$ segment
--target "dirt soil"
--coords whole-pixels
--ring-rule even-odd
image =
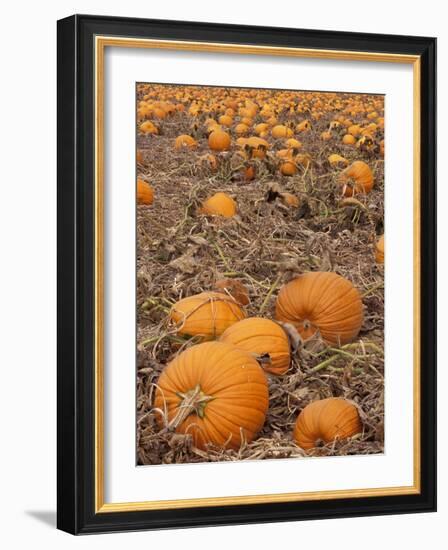
[[[220,165],[216,173],[201,157],[209,152],[206,136],[198,135],[199,146],[194,150],[175,150],[174,140],[179,134],[191,132],[191,117],[185,112],[178,112],[160,122],[160,135],[137,135],[137,148],[143,153],[143,162],[138,164],[138,176],[150,183],[156,195],[152,205],[138,205],[137,211],[137,460],[140,465],[301,457],[306,456],[360,455],[383,452],[384,414],[384,362],[383,345],[384,309],[383,266],[375,263],[375,241],[383,231],[384,162],[378,153],[363,152],[355,147],[342,145],[340,133],[325,142],[320,137],[336,113],[328,113],[313,123],[313,130],[296,136],[303,144],[301,151],[311,155],[312,163],[291,177],[281,176],[275,166],[275,151],[284,147],[284,139],[269,138],[272,161],[254,161],[257,174],[253,181],[245,182],[242,163],[234,138],[231,151],[219,154]],[[275,299],[282,284],[306,271],[334,271],[350,280],[360,290],[365,310],[364,322],[357,341],[339,348],[328,347],[318,339],[305,343],[294,355],[289,371],[282,377],[269,376],[270,405],[265,424],[257,439],[236,451],[211,448],[206,452],[193,447],[189,436],[160,433],[152,407],[155,388],[160,373],[173,356],[196,342],[179,338],[168,324],[168,311],[177,300],[212,288],[215,281],[223,277],[238,278],[249,288],[250,303],[246,308],[247,315],[273,318]],[[292,441],[292,429],[298,414],[310,401],[339,395],[358,404],[364,428],[362,434],[345,441],[320,446],[307,454]],[[341,205],[341,189],[337,181],[338,170],[330,167],[326,157],[336,152],[351,160],[365,160],[373,170],[376,185],[370,194],[356,196],[360,204]],[[197,211],[203,200],[218,191],[225,191],[237,201],[238,215],[229,219],[202,215]],[[287,206],[271,191],[273,183],[301,200],[298,208]],[[291,119],[298,123],[304,116],[293,115]]]

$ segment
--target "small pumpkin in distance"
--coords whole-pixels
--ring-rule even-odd
[[[349,165],[348,164],[348,160],[338,154],[332,154],[328,156],[328,161],[332,167],[345,166]]]
[[[373,174],[368,164],[363,161],[355,161],[339,174],[339,182],[342,187],[342,191],[344,195],[350,197],[360,193],[368,194],[372,190],[374,183]]]
[[[384,263],[384,259],[385,255],[384,250],[384,234],[378,238],[378,239],[376,243],[375,252],[375,258],[377,263],[382,264]]]
[[[245,314],[242,308],[233,297],[221,292],[213,292],[208,291],[184,298],[174,304],[171,309],[169,315],[171,323],[175,325],[178,334],[186,336],[198,336],[205,340],[213,339],[219,336],[231,325],[236,322],[245,318]]]
[[[297,329],[303,340],[307,340],[319,333],[324,341],[333,345],[343,345],[353,340],[359,333],[363,320],[363,306],[359,292],[350,281],[333,272],[307,272],[290,281],[281,288],[276,301],[275,312],[275,317],[278,321],[291,324]]]
[[[207,215],[211,215],[220,216],[228,218],[233,217],[236,213],[236,203],[234,199],[227,194],[223,192],[218,192],[213,195],[204,201],[200,210],[200,212]]]
[[[297,196],[288,192],[284,192],[280,194],[280,196],[282,201],[285,205],[290,206],[297,208],[299,207],[300,202]]]
[[[189,149],[196,148],[197,146],[197,142],[192,136],[184,134],[178,136],[175,140],[175,148],[178,149],[188,148]]]
[[[283,328],[277,323],[269,319],[258,317],[249,317],[232,325],[220,336],[220,341],[232,344],[238,348],[258,356],[265,371],[269,372],[276,375],[282,375],[286,373],[290,364],[290,345],[288,336]]]
[[[327,398],[310,403],[300,413],[296,421],[293,432],[293,437],[298,446],[305,450],[309,450],[316,447],[321,442],[327,444],[336,440],[343,440],[362,432],[362,426],[358,410],[354,404],[342,398]]]
[[[271,132],[272,136],[277,139],[280,138],[287,138],[292,137],[293,133],[291,129],[284,125],[276,125],[272,128]]]
[[[306,132],[312,129],[312,125],[310,121],[306,119],[299,123],[296,127],[296,131],[299,132]]]
[[[356,139],[353,135],[349,134],[345,134],[343,137],[342,142],[344,145],[355,145],[356,143]]]
[[[288,176],[292,176],[296,174],[298,170],[297,166],[294,162],[290,161],[285,161],[280,164],[280,171],[282,175]]]
[[[138,204],[149,205],[153,203],[154,197],[154,191],[151,185],[145,181],[138,177],[137,182],[137,200]]]
[[[182,434],[191,434],[194,446],[205,451],[209,445],[238,450],[243,442],[251,442],[261,429],[265,421],[269,400],[266,376],[256,360],[246,352],[224,342],[207,342],[190,347],[172,360],[165,368],[159,378],[155,394],[154,409],[161,412],[156,416],[161,429],[166,427]]]
[[[147,120],[148,121],[143,122],[139,127],[140,132],[146,134],[155,134],[155,135],[159,134],[159,130],[158,129],[151,121]]]

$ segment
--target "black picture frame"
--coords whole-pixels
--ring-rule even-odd
[[[58,170],[58,385],[57,414],[58,418],[57,527],[72,534],[268,522],[436,511],[436,42],[435,38],[200,23],[78,15],[58,21]],[[95,35],[102,35],[319,49],[419,55],[421,64],[421,170],[420,179],[421,211],[421,381],[421,490],[419,494],[195,508],[123,512],[95,513],[94,422],[95,397],[94,388],[94,214],[94,65],[93,46]]]

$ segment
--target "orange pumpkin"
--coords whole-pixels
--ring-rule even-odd
[[[179,135],[175,140],[175,147],[176,149],[189,148],[189,149],[198,147],[197,146],[197,142],[194,138],[189,135]]]
[[[300,202],[297,196],[294,195],[288,192],[284,192],[280,195],[282,201],[285,205],[295,207],[299,207]]]
[[[149,120],[144,122],[139,126],[140,133],[141,132],[145,134],[158,134],[159,132],[158,128],[150,121]]]
[[[222,448],[239,449],[242,443],[253,441],[265,422],[269,399],[266,376],[256,360],[247,353],[223,342],[208,342],[190,347],[179,355],[165,367],[158,381],[154,404],[155,409],[161,413],[158,417],[160,426],[169,428],[183,434],[191,434],[195,446],[205,451],[210,444]]]
[[[231,144],[231,139],[229,134],[224,131],[219,129],[214,129],[210,134],[208,140],[209,148],[215,151],[225,151],[229,149]]]
[[[310,130],[311,130],[312,126],[310,121],[308,120],[303,120],[303,121],[299,123],[296,127],[296,131],[299,132],[306,132]]]
[[[374,183],[373,173],[368,165],[363,161],[355,161],[339,175],[339,183],[343,186],[343,195],[350,197],[360,193],[369,193],[373,187]]]
[[[280,171],[282,175],[288,176],[292,176],[296,174],[298,170],[297,166],[294,162],[290,161],[285,161],[287,162],[282,162],[280,166]]]
[[[245,314],[243,310],[233,297],[224,293],[216,292],[202,292],[202,293],[188,297],[182,299],[172,306],[170,313],[170,320],[176,327],[178,334],[189,336],[200,336],[203,340],[213,339],[219,336],[231,325],[236,322],[245,318]]]
[[[287,138],[292,137],[293,133],[291,129],[284,125],[276,125],[272,128],[271,132],[272,136],[277,139],[278,138]]]
[[[293,436],[298,446],[305,450],[313,449],[321,442],[327,444],[336,440],[342,440],[362,432],[362,426],[358,411],[355,405],[344,399],[340,398],[328,398],[313,402],[308,405],[302,410],[297,419],[294,427]]]
[[[347,135],[344,135],[342,140],[343,144],[348,145],[353,145],[356,143],[356,139],[353,135],[349,134],[345,134]]]
[[[153,189],[150,184],[143,180],[139,178],[137,180],[137,203],[142,204],[148,205],[152,204],[154,197],[154,193]]]
[[[278,321],[293,324],[305,341],[318,333],[329,344],[342,345],[352,341],[359,333],[363,320],[363,306],[359,292],[350,281],[333,272],[309,272],[301,275],[283,286],[280,291],[276,303],[275,316]]]
[[[375,253],[376,262],[383,265],[385,256],[384,251],[384,234],[379,237],[379,238],[376,243],[376,255]]]
[[[289,367],[290,363],[290,346],[288,336],[283,328],[275,322],[268,319],[257,317],[251,317],[238,322],[232,325],[221,335],[220,340],[221,341],[231,344],[256,356],[261,360],[262,365],[266,371],[276,375],[280,375],[285,374]]]
[[[340,166],[347,166],[349,161],[340,155],[336,154],[331,154],[328,158],[330,165],[335,167]]]
[[[302,143],[298,140],[294,138],[290,138],[286,140],[285,144],[287,148],[292,149],[299,149],[302,147]]]
[[[209,215],[215,215],[224,217],[229,218],[235,215],[236,211],[236,203],[228,194],[221,192],[216,193],[205,201],[204,202],[200,211],[201,213]]]

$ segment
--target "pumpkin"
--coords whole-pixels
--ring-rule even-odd
[[[349,134],[345,134],[347,135],[344,135],[342,140],[343,144],[348,145],[353,145],[356,143],[356,139],[353,135]]]
[[[217,192],[212,196],[207,199],[203,204],[200,210],[201,213],[209,215],[216,215],[228,218],[234,216],[236,212],[236,203],[228,194],[221,192]]]
[[[226,114],[219,117],[218,122],[223,126],[229,127],[233,124],[233,120],[232,116]]]
[[[181,335],[194,336],[200,336],[203,340],[213,339],[221,335],[229,326],[245,317],[245,313],[233,297],[224,293],[216,292],[202,292],[202,293],[187,297],[182,299],[173,305],[169,313],[170,321],[177,327],[177,333]]]
[[[255,126],[254,130],[257,135],[259,135],[268,131],[269,127],[270,126],[266,123],[260,123]]]
[[[332,136],[331,137],[331,132],[327,131],[323,131],[320,136],[322,140],[326,141],[330,140]]]
[[[369,166],[363,161],[356,161],[339,174],[339,182],[343,187],[343,194],[346,196],[352,196],[359,193],[369,193],[373,187],[374,181],[372,172]]]
[[[336,440],[342,440],[362,432],[362,426],[358,411],[355,405],[348,401],[342,398],[327,398],[310,403],[302,410],[297,419],[294,428],[293,437],[298,446],[305,450],[313,449],[321,442],[327,444]]]
[[[238,279],[224,278],[217,281],[214,286],[214,290],[227,294],[234,298],[236,302],[243,306],[248,305],[250,301],[247,288]]]
[[[278,138],[287,138],[292,137],[293,133],[291,129],[284,125],[276,125],[272,128],[271,132],[272,136],[277,139]]]
[[[352,125],[347,128],[348,134],[349,134],[355,137],[358,137],[360,134],[362,130],[360,126],[355,124],[356,125]]]
[[[299,123],[296,127],[296,131],[299,132],[305,132],[310,130],[312,126],[310,121],[308,120],[303,120],[303,121]]]
[[[342,155],[335,154],[331,154],[328,158],[328,160],[331,166],[335,166],[348,165],[348,160],[341,156]]]
[[[384,250],[384,234],[379,237],[379,238],[376,243],[376,249],[375,258],[377,263],[382,264],[384,263],[384,255],[385,257]]]
[[[282,162],[280,165],[280,170],[281,174],[287,176],[291,176],[296,174],[298,170],[297,166],[295,163],[290,161],[285,161],[287,162]]]
[[[295,208],[299,207],[300,202],[297,196],[294,195],[288,192],[284,192],[280,194],[281,198],[282,201],[288,206],[297,207]]]
[[[219,129],[214,129],[210,134],[208,138],[208,143],[211,150],[218,151],[225,151],[230,148],[231,140],[230,135],[224,131]]]
[[[162,413],[157,416],[159,424],[182,434],[190,434],[196,447],[203,450],[212,445],[222,448],[239,449],[242,443],[251,442],[256,436],[265,422],[269,399],[266,376],[254,357],[232,345],[222,342],[205,342],[191,347],[180,354],[166,366],[159,378],[155,395],[154,406],[156,410]]]
[[[243,123],[240,123],[235,126],[235,133],[238,135],[242,136],[247,134],[249,130],[249,126]]]
[[[158,129],[150,120],[143,122],[139,127],[140,132],[144,133],[145,134],[157,134],[159,133]]]
[[[148,205],[152,204],[154,197],[154,193],[153,189],[150,184],[143,180],[139,178],[137,180],[137,203],[142,204]]]
[[[298,149],[302,147],[302,143],[298,140],[294,138],[290,138],[286,140],[285,144],[287,148],[292,149]]]
[[[197,147],[197,142],[194,138],[189,135],[179,135],[175,140],[175,147],[176,149],[189,148],[193,148]]]
[[[137,150],[136,156],[136,160],[138,164],[142,164],[144,163],[144,159],[143,154],[141,150]]]
[[[323,340],[330,344],[337,345],[343,345],[353,340],[359,333],[363,320],[363,306],[359,292],[350,281],[333,272],[307,272],[294,279],[282,287],[276,301],[275,316],[278,321],[292,324],[304,340],[308,339],[319,333]]]
[[[238,322],[230,326],[220,337],[220,341],[232,344],[238,348],[246,351],[258,357],[262,365],[267,372],[278,375],[285,374],[289,367],[290,363],[290,346],[288,336],[283,328],[277,323],[268,319],[257,317],[251,317]]]

